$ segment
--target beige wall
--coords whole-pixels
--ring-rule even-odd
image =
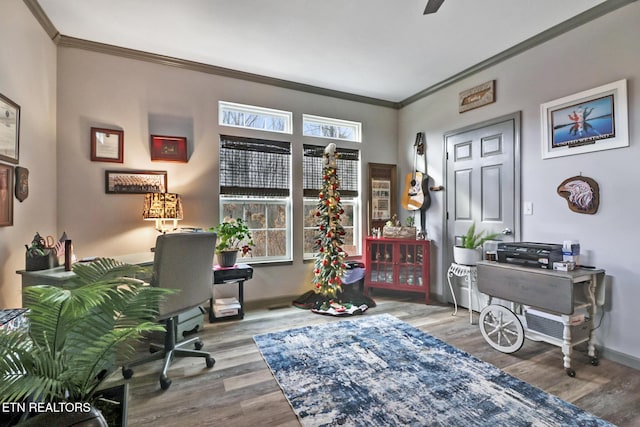
[[[301,115],[307,113],[363,122],[364,143],[338,144],[362,149],[362,167],[365,172],[368,162],[396,163],[397,110],[284,89],[72,48],[58,48],[58,230],[65,230],[73,241],[77,256],[106,256],[146,251],[153,246],[157,234],[150,223],[141,220],[142,195],[104,194],[105,170],[121,169],[142,170],[166,170],[168,174],[168,190],[182,194],[185,212],[183,224],[208,228],[218,223],[218,139],[220,133],[244,135],[291,141],[293,149],[294,262],[290,265],[255,266],[254,277],[246,286],[246,300],[298,295],[311,289],[311,264],[302,261],[302,166],[302,143],[328,144],[329,140],[301,137]],[[217,125],[218,100],[244,103],[293,111],[294,129],[293,136],[257,131],[248,132]],[[124,164],[91,162],[89,134],[92,126],[124,129]],[[150,161],[149,134],[186,135],[190,146],[190,158],[187,164]]]
[[[631,4],[410,105],[400,111],[399,140],[407,152],[415,131],[426,130],[428,169],[437,186],[444,183],[443,133],[518,111],[522,112],[521,132],[522,186],[522,201],[533,202],[533,216],[522,216],[522,241],[561,242],[566,239],[581,241],[582,263],[606,269],[611,285],[602,325],[597,332],[598,339],[606,348],[606,355],[616,357],[625,363],[640,367],[640,341],[637,329],[636,303],[640,300],[640,274],[637,268],[637,238],[640,234],[640,226],[637,219],[640,206],[636,186],[640,179],[640,150],[638,126],[640,122],[640,52],[637,42],[640,38],[640,2]],[[540,107],[542,103],[609,83],[627,78],[630,147],[626,148],[542,160]],[[599,183],[601,198],[599,210],[596,215],[581,215],[569,211],[565,200],[556,194],[556,188],[564,179],[580,174],[593,178]],[[457,111],[458,93],[492,79],[496,80],[497,102],[462,114]],[[433,193],[433,204],[428,212],[429,236],[437,242],[444,242],[443,223],[445,193]],[[449,248],[438,247],[436,264],[440,269],[432,275],[435,293],[445,295],[446,272]]]
[[[21,307],[20,278],[16,271],[24,268],[25,244],[30,243],[36,231],[44,235],[56,233],[56,99],[56,47],[25,5],[22,0],[3,0],[0,4],[0,86],[0,92],[21,106],[21,115],[19,149],[19,166],[29,169],[29,197],[21,203],[13,197],[14,209],[13,226],[0,227],[0,308]]]

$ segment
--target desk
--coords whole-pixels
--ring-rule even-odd
[[[22,288],[35,285],[42,285],[44,284],[56,286],[62,286],[67,282],[73,279],[76,274],[72,271],[65,271],[64,266],[61,266],[50,269],[33,271],[21,270],[15,271],[22,276]],[[149,266],[153,264],[154,256],[154,252],[144,252],[110,257],[119,261],[130,264],[134,264],[142,266]]]
[[[213,312],[213,292],[210,300],[209,309],[209,320],[212,322],[223,320],[241,319],[244,317],[243,286],[245,281],[252,278],[253,269],[249,265],[243,264],[238,264],[234,267],[230,268],[223,268],[219,266],[213,266],[213,285],[228,283],[238,283],[238,286],[240,307],[238,315],[221,318],[216,318]],[[22,288],[35,285],[44,285],[63,286],[75,277],[74,271],[65,271],[63,266],[45,270],[33,271],[20,270],[16,272],[22,276]],[[116,260],[130,264],[134,264],[142,266],[153,266],[154,252],[139,253],[110,257]]]

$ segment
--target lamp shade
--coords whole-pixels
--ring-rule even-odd
[[[143,211],[143,219],[148,220],[162,220],[166,219],[183,220],[183,210],[180,196],[175,193],[147,193],[145,195]]]

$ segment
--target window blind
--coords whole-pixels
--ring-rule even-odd
[[[323,154],[326,147],[306,144],[302,146],[304,151],[303,162],[303,193],[304,197],[317,197],[323,183]],[[340,181],[340,194],[344,197],[358,197],[359,150],[341,148],[337,148],[336,153],[338,154],[336,163],[337,169],[337,175]]]
[[[291,148],[290,142],[277,141],[222,135],[220,135],[220,168],[219,172],[220,194],[229,195],[242,195],[288,197],[290,193],[290,178]]]

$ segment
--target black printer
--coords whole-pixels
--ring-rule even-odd
[[[498,262],[514,264],[524,266],[548,269],[553,269],[553,263],[563,261],[562,244],[527,242],[502,242],[498,244],[497,255]]]

